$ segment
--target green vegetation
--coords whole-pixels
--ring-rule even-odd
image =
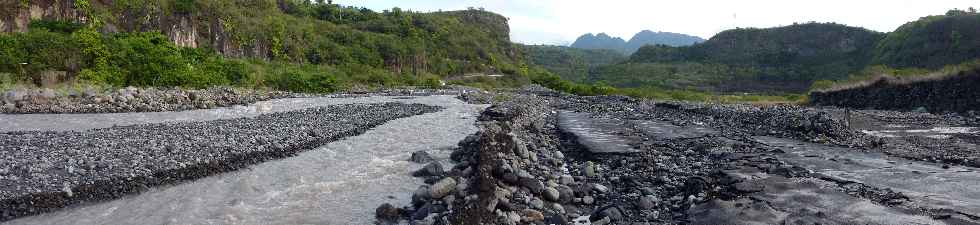
[[[980,67],[980,59],[975,60],[953,65],[948,65],[938,69],[918,68],[894,68],[882,65],[870,66],[856,73],[850,75],[847,79],[837,80],[823,80],[815,81],[810,91],[814,91],[854,85],[871,81],[885,77],[905,79],[934,78],[940,78],[944,76],[952,75],[967,71],[974,70]]]
[[[25,33],[0,36],[0,71],[18,75],[22,79],[27,79],[35,83],[40,83],[42,71],[52,70],[67,71],[84,81],[115,86],[176,86],[199,87],[234,84],[245,78],[246,74],[243,64],[233,61],[225,60],[218,55],[199,49],[175,47],[165,36],[155,32],[139,33],[124,33],[104,35],[87,28],[68,33],[60,33],[45,29],[32,29]]]
[[[844,78],[848,74],[861,70],[870,61],[873,45],[884,35],[869,30],[830,23],[809,23],[766,29],[739,29],[724,31],[706,42],[687,47],[645,46],[631,56],[630,63],[652,63],[659,66],[645,66],[654,70],[644,73],[635,70],[636,66],[628,64],[615,65],[610,67],[627,67],[623,69],[606,69],[611,72],[600,76],[621,79],[629,76],[618,72],[627,71],[654,77],[679,78],[686,80],[666,87],[687,86],[699,89],[732,92],[798,93],[804,91],[813,80]],[[664,70],[671,67],[682,68]],[[639,81],[646,78],[633,78]]]
[[[932,16],[924,17],[916,21],[905,24],[890,34],[878,44],[873,62],[897,68],[925,68],[936,69],[948,65],[961,63],[968,60],[976,59],[980,54],[980,15],[974,10],[967,11],[957,10],[951,10],[945,15]]]
[[[597,50],[583,49],[560,46],[536,45],[522,45],[522,50],[527,56],[529,63],[533,65],[539,66],[558,75],[563,79],[578,82],[585,82],[589,80],[589,74],[600,66],[622,62],[627,59],[621,54],[611,50]]]
[[[868,79],[873,75],[888,74],[925,74],[948,65],[959,64],[980,58],[980,16],[974,11],[953,10],[945,15],[925,17],[917,21],[906,24],[894,32],[886,34],[832,23],[811,23],[764,29],[751,28],[723,31],[705,42],[683,47],[660,45],[649,45],[642,47],[625,62],[591,65],[539,60],[535,62],[573,81],[588,83],[602,83],[621,88],[651,88],[662,90],[701,91],[715,93],[758,93],[774,95],[790,95]],[[548,58],[541,51],[529,51],[531,58]]]
[[[309,92],[330,92],[356,85],[379,86],[415,85],[438,86],[439,80],[472,73],[505,74],[505,78],[482,84],[501,85],[526,80],[527,68],[518,54],[517,46],[509,41],[509,29],[505,17],[481,10],[423,13],[394,9],[377,12],[366,9],[300,0],[167,0],[161,1],[139,0],[121,0],[105,6],[101,1],[74,1],[75,8],[89,16],[88,23],[80,24],[73,21],[33,21],[27,32],[0,34],[0,73],[10,74],[11,79],[38,83],[43,71],[66,71],[72,81],[115,86],[169,86],[202,87],[216,85],[232,85]],[[190,40],[197,48],[178,47],[174,36],[197,31],[199,37]],[[149,27],[161,27],[159,31],[141,32]],[[120,32],[104,32],[109,25]],[[191,24],[180,21],[194,20]]]
[[[32,21],[25,32],[0,34],[0,89],[18,83],[40,84],[51,71],[64,71],[68,82],[108,86],[164,86],[201,87],[224,85],[309,92],[330,92],[358,86],[438,86],[443,82],[487,88],[515,86],[532,82],[563,91],[585,95],[615,94],[666,99],[710,101],[800,101],[805,91],[869,79],[874,74],[923,74],[946,65],[962,63],[980,56],[980,17],[976,12],[954,10],[946,15],[926,17],[887,34],[831,23],[811,23],[764,29],[736,29],[723,32],[705,42],[689,46],[646,45],[628,58],[610,50],[588,50],[550,46],[523,46],[511,43],[506,17],[481,10],[420,13],[395,8],[378,12],[367,9],[305,0],[130,0],[104,1],[76,0],[73,7],[86,18],[82,24],[78,17]],[[12,18],[38,2],[0,2],[0,18]],[[716,95],[709,93],[761,93]],[[602,35],[601,39],[626,42]]]
[[[532,72],[532,82],[556,90],[573,94],[590,96],[595,95],[619,95],[650,99],[667,100],[695,101],[708,102],[731,103],[749,102],[758,103],[789,103],[793,104],[805,102],[806,96],[796,94],[779,96],[747,94],[741,95],[716,95],[708,92],[693,90],[665,89],[651,86],[632,88],[618,88],[607,85],[601,82],[591,84],[587,84],[572,82],[562,79],[559,76],[543,71]]]

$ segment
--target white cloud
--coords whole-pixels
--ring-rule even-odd
[[[626,39],[644,29],[684,33],[709,38],[718,32],[735,27],[770,27],[791,24],[795,22],[833,22],[885,32],[889,32],[901,25],[923,16],[942,14],[953,8],[980,7],[980,3],[974,0],[944,0],[940,1],[908,0],[863,1],[859,0],[747,0],[743,1],[721,0],[674,0],[670,1],[652,0],[611,0],[597,1],[575,0],[437,0],[431,1],[365,0],[351,5],[364,4],[370,8],[381,9],[397,6],[404,8],[425,11],[463,9],[469,6],[482,7],[510,18],[513,41],[525,43],[569,43],[582,34],[603,32]]]

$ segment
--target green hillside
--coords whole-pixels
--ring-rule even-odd
[[[946,65],[957,64],[980,57],[980,15],[974,10],[967,11],[953,10],[944,15],[925,17],[913,22],[907,23],[891,33],[879,43],[875,52],[874,63],[899,68],[907,68],[911,67],[935,69]]]
[[[517,82],[528,74],[518,47],[510,42],[507,18],[481,10],[423,13],[394,9],[377,12],[368,9],[299,0],[46,0],[12,5],[0,12],[4,24],[19,24],[18,18],[31,18],[28,27],[17,27],[0,36],[0,73],[32,81],[41,80],[46,71],[64,71],[65,79],[120,86],[179,86],[240,85],[302,91],[330,91],[356,84],[377,85],[413,85],[432,84],[435,79],[471,73],[500,73],[510,75],[502,82]],[[32,7],[54,13],[37,16],[29,12]]]
[[[622,62],[627,58],[617,51],[601,49],[582,49],[570,47],[542,45],[522,45],[523,52],[527,55],[528,61],[531,65],[539,66],[558,75],[563,79],[578,82],[582,82],[589,81],[589,74],[594,72],[595,69],[601,66]]]
[[[807,92],[816,81],[820,85],[867,76],[868,71],[917,71],[930,70],[980,59],[980,16],[974,11],[953,10],[945,15],[925,17],[905,25],[894,32],[885,34],[861,28],[831,23],[810,23],[763,29],[753,28],[728,30],[720,33],[705,42],[690,46],[676,47],[661,45],[650,45],[642,47],[625,62],[601,66],[590,70],[588,82],[601,82],[617,87],[652,87],[669,89],[694,90],[728,93],[739,93],[744,92],[778,94]],[[885,66],[888,70],[876,69]]]
[[[725,92],[803,92],[813,80],[846,78],[848,74],[861,70],[870,61],[873,47],[884,35],[869,30],[830,23],[809,23],[765,29],[748,28],[723,31],[706,42],[686,47],[646,46],[631,56],[629,63],[610,66],[596,76],[616,80],[609,83],[630,83],[630,77],[638,83],[647,84],[659,77],[678,79],[660,81],[660,86],[675,88],[685,87],[689,88]],[[646,72],[635,68],[652,68]],[[621,72],[628,72],[636,76],[631,76]]]

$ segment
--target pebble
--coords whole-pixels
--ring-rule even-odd
[[[582,203],[586,205],[590,205],[594,203],[594,200],[592,196],[586,196],[582,198]]]

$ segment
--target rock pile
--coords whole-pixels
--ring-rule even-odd
[[[51,89],[19,90],[8,90],[0,98],[0,113],[15,113],[19,114],[36,113],[108,113],[178,111],[250,104],[259,101],[296,96],[285,92],[271,92],[225,87],[216,87],[199,90],[187,90],[176,88],[142,88],[129,87],[108,92],[100,92],[93,89],[81,91],[68,91],[64,93],[59,93]]]
[[[595,221],[621,221],[623,217],[616,207],[598,207],[595,196],[610,192],[608,187],[590,182],[596,176],[594,171],[590,174],[581,169],[569,167],[567,163],[571,161],[560,148],[560,134],[556,126],[556,114],[549,100],[528,95],[515,94],[489,108],[481,115],[479,125],[482,131],[463,140],[451,158],[459,163],[442,176],[427,176],[425,185],[418,188],[413,194],[412,205],[403,207],[401,220],[411,221],[416,224],[566,224],[575,219],[594,217]],[[431,164],[415,174],[419,175],[429,175]],[[389,223],[397,222],[379,214],[377,219]]]
[[[763,155],[778,154],[778,150],[752,140],[753,136],[771,136],[840,145],[869,148],[877,146],[879,140],[848,129],[844,123],[827,111],[788,105],[764,106],[707,104],[644,101],[618,96],[602,96],[586,97],[560,94],[539,87],[514,92],[493,98],[493,105],[480,116],[481,131],[460,143],[452,158],[459,163],[440,177],[427,171],[436,166],[430,165],[417,173],[425,176],[427,185],[418,188],[414,193],[412,205],[401,208],[400,220],[423,224],[680,224],[689,222],[690,208],[713,200],[738,198],[762,190],[721,171],[733,168],[756,167],[767,173],[788,177],[812,178],[812,174],[804,168],[789,165]],[[635,128],[625,128],[634,131],[620,134],[639,141],[630,145],[641,152],[617,154],[592,153],[577,143],[575,135],[563,133],[557,126],[558,110],[587,113],[600,117],[622,121],[629,127],[637,121],[664,121],[678,127],[697,126],[717,130],[698,137],[656,138]]]

